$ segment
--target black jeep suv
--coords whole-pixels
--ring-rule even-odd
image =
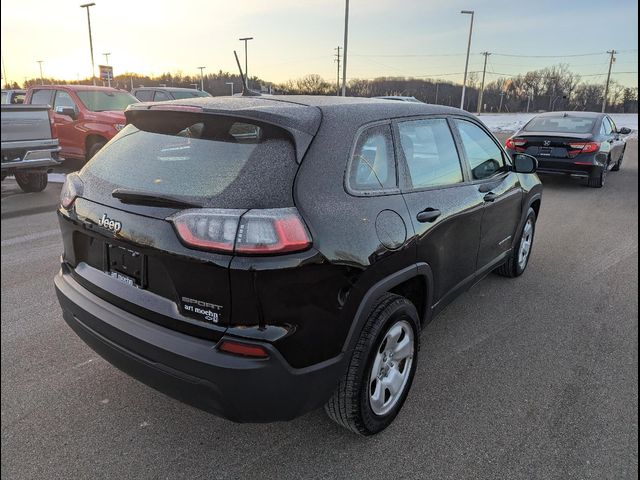
[[[79,173],[67,176],[58,212],[64,245],[63,263],[54,283],[66,322],[88,344],[111,363],[145,383],[191,405],[235,421],[254,422],[288,420],[323,405],[331,419],[360,434],[375,434],[391,423],[407,396],[416,369],[421,329],[459,293],[492,270],[513,278],[524,272],[530,253],[542,194],[534,158],[519,153],[511,159],[478,119],[457,109],[414,103],[332,97],[259,97],[210,98],[130,105],[126,125]]]

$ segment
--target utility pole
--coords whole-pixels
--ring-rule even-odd
[[[39,65],[40,75],[41,81],[41,85],[44,85],[43,73],[42,66],[43,60],[38,60],[37,62]]]
[[[607,102],[611,75],[613,63],[615,62],[615,57],[616,51],[612,50],[606,52],[610,54],[610,59],[608,72],[605,89],[602,107],[602,113],[606,113],[605,112],[607,106]]]
[[[204,83],[203,70],[207,67],[203,66],[201,66],[196,68],[200,69],[201,79],[201,91],[204,91]]]
[[[110,53],[103,53],[103,56],[105,56],[105,62],[108,67],[109,64],[109,56],[112,54]],[[108,74],[108,86],[111,87],[111,76],[112,75]]]
[[[244,40],[245,54],[245,71],[244,73],[247,84],[247,88],[249,84],[248,67],[248,50],[247,43],[249,40],[253,40],[253,37],[246,37],[238,39],[243,42]]]
[[[437,83],[436,81],[436,85],[435,100],[434,104],[438,104],[439,85],[438,81]]]
[[[505,92],[503,91],[501,91],[500,96],[500,100],[499,109],[498,113],[501,113],[503,104],[503,100],[505,95]]]
[[[347,58],[348,36],[348,29],[349,7],[349,0],[345,0],[345,22],[344,31],[343,54],[343,67],[342,90],[342,97],[346,96],[346,86],[347,64]]]
[[[492,54],[491,53],[486,51],[481,54],[484,55],[484,63],[483,72],[480,91],[479,96],[477,112],[478,116],[482,111],[483,100],[485,81],[487,64],[488,56]]]
[[[335,60],[334,60],[337,64],[337,96],[340,96],[340,64],[341,60],[340,53],[341,47],[339,46],[335,49],[337,52],[335,55]]]
[[[533,92],[529,92],[527,98],[527,104],[526,113],[529,113],[530,107],[530,103],[532,99],[533,95]]]
[[[86,8],[88,24],[89,37],[90,49],[92,69],[92,81],[94,86],[96,85],[95,72],[94,56],[93,52],[92,37],[90,17],[90,7],[95,6],[95,3],[89,3],[80,5],[81,8]]]
[[[231,90],[231,96],[235,95],[234,94],[234,83],[232,82],[226,82],[226,85],[229,85]]]
[[[459,13],[471,15],[471,18],[466,57],[465,69],[464,74],[462,91],[460,109],[464,109],[464,104],[466,89],[466,85],[468,70],[469,58],[470,54],[471,42],[473,29],[474,15],[474,11],[470,10],[463,10]]]
[[[9,83],[6,72],[5,62],[4,61],[4,57],[2,57],[2,72],[5,86],[6,85],[10,84]]]

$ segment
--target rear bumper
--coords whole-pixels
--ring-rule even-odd
[[[538,160],[538,167],[537,172],[541,173],[562,174],[566,174],[583,177],[589,177],[593,175],[599,174],[603,166],[592,157],[569,159],[560,159],[545,157],[536,157]]]
[[[2,162],[0,167],[2,171],[6,171],[22,169],[30,169],[52,167],[59,165],[63,162],[57,157],[61,147],[56,147],[49,149],[26,150],[22,156],[15,160]]]
[[[323,405],[333,393],[343,369],[342,356],[302,369],[293,369],[273,346],[267,343],[259,343],[271,353],[268,359],[255,359],[231,355],[217,351],[216,342],[193,337],[155,324],[120,309],[92,294],[73,279],[65,264],[53,281],[66,323],[95,351],[119,369],[148,385],[185,403],[236,422],[264,422],[289,420]]]

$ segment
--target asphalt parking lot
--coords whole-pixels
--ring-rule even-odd
[[[416,380],[403,411],[389,429],[374,438],[359,438],[332,424],[320,409],[292,422],[262,425],[234,424],[180,404],[120,373],[81,342],[62,320],[52,283],[61,250],[55,211],[60,184],[51,184],[43,194],[22,194],[11,179],[2,182],[1,338],[2,478],[281,478],[384,478],[609,479],[638,478],[638,141],[630,141],[622,171],[609,174],[604,190],[588,189],[582,181],[559,177],[544,177],[545,192],[530,266],[522,278],[511,280],[491,275],[459,298],[425,330]]]

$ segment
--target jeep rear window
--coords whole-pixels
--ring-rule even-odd
[[[137,113],[133,120],[86,165],[83,171],[109,183],[109,188],[124,188],[184,198],[206,206],[225,208],[263,208],[293,206],[292,189],[297,167],[294,144],[286,131],[268,124],[229,117],[196,113],[148,111]]]

